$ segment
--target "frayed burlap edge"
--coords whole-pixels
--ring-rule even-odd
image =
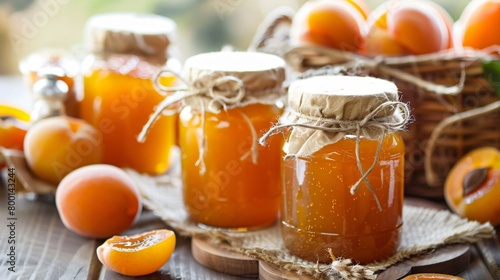
[[[189,220],[188,215],[183,205],[181,181],[177,175],[170,176],[152,177],[139,174],[130,170],[126,170],[139,184],[145,206],[161,218],[180,235],[185,236],[203,238],[223,249],[251,257],[275,265],[284,270],[293,272],[298,275],[306,275],[318,279],[344,280],[351,279],[376,279],[377,274],[397,263],[412,257],[449,244],[468,243],[475,243],[484,238],[494,237],[495,231],[492,225],[488,223],[483,224],[462,218],[446,210],[438,210],[405,205],[403,213],[404,223],[402,241],[396,254],[384,261],[365,265],[357,264],[348,259],[337,258],[330,264],[322,264],[306,261],[292,255],[285,248],[281,240],[280,230],[277,224],[269,228],[257,231],[241,233],[201,229]]]

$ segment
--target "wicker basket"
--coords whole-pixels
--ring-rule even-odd
[[[269,52],[283,56],[294,73],[299,73],[298,78],[312,75],[341,74],[369,75],[394,81],[401,92],[402,100],[410,104],[414,121],[403,135],[406,146],[405,171],[405,187],[407,193],[420,196],[439,198],[443,197],[443,185],[449,171],[461,156],[473,149],[484,146],[500,147],[500,96],[497,96],[484,75],[483,62],[494,58],[484,51],[465,50],[460,52],[450,51],[429,55],[388,58],[369,58],[351,53],[313,46],[289,46],[286,30],[291,21],[290,13],[274,12],[261,26],[253,41],[252,50]]]

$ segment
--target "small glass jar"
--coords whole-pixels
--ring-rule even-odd
[[[347,258],[364,264],[385,259],[394,254],[399,244],[403,222],[402,220],[405,146],[397,130],[403,129],[408,113],[406,105],[398,101],[397,88],[393,83],[376,78],[362,77],[329,76],[311,78],[294,82],[289,89],[289,111],[281,120],[283,127],[287,129],[287,138],[282,149],[286,155],[282,163],[283,193],[281,216],[281,228],[285,245],[293,254],[310,261],[331,262],[333,257]],[[366,174],[366,180],[361,179]]]
[[[68,87],[67,93],[65,94],[63,103],[64,107],[64,114],[76,118],[80,117],[79,108],[79,104],[81,97],[78,84],[79,78],[80,65],[74,56],[64,50],[54,49],[47,49],[32,54],[23,59],[19,65],[20,72],[23,74],[24,80],[31,92],[34,99],[38,98],[33,88],[36,82],[44,78],[48,75],[53,75],[57,76],[59,80],[63,81]]]
[[[83,61],[84,81],[84,95],[81,104],[81,117],[101,131],[104,150],[103,159],[104,163],[131,168],[143,173],[160,174],[166,171],[170,165],[171,150],[175,142],[175,128],[176,118],[175,114],[169,114],[160,119],[151,130],[148,139],[142,143],[137,142],[137,136],[159,102],[165,98],[165,94],[155,90],[152,77],[161,70],[170,59],[169,55],[176,26],[174,22],[161,16],[118,13],[99,15],[88,20],[86,28],[87,41],[93,52]],[[176,81],[172,76],[162,78],[161,83],[165,86],[171,85]]]
[[[185,75],[188,84],[192,85],[191,92],[201,92],[197,96],[185,99],[185,105],[180,114],[179,128],[184,201],[191,219],[198,224],[211,227],[238,230],[254,229],[271,225],[277,220],[281,193],[280,168],[281,150],[282,143],[278,138],[267,147],[262,147],[257,144],[258,136],[269,129],[283,112],[283,104],[280,100],[283,92],[282,83],[285,78],[284,61],[276,56],[260,53],[227,52],[201,54],[190,58],[185,63]]]

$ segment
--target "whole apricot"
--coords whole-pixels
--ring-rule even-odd
[[[417,55],[437,52],[451,47],[453,41],[451,38],[453,24],[451,18],[447,12],[434,2],[419,0],[408,0],[406,1],[392,1],[386,2],[378,7],[371,13],[366,22],[366,33],[365,44],[363,47],[363,53],[370,56],[383,55],[390,56]]]
[[[35,123],[28,131],[24,140],[24,150],[27,163],[33,173],[39,178],[52,183],[57,184],[70,172],[80,167],[101,162],[102,154],[102,139],[100,133],[93,127],[84,121],[79,119],[63,116],[58,116],[41,120]]]
[[[140,214],[142,205],[139,191],[132,178],[122,170],[114,166],[102,164],[91,165],[80,168],[68,174],[60,183],[56,191],[56,205],[60,216],[65,226],[69,229],[76,233],[87,237],[96,238],[106,238],[118,234],[127,229],[132,225]]]
[[[301,43],[317,45],[346,51],[357,52],[363,44],[363,38],[361,30],[364,20],[368,13],[368,9],[363,1],[346,0],[339,1],[317,0],[307,2],[301,7],[293,18],[290,30],[290,38],[293,43]]]
[[[462,14],[457,22],[462,43],[463,46],[471,47],[477,49],[482,49],[496,45],[500,45],[500,34],[497,29],[500,25],[500,0],[474,0],[469,3],[463,11]]]
[[[155,230],[130,236],[115,236],[107,240],[100,246],[96,250],[98,258],[104,266],[116,272],[129,276],[140,276],[149,274],[155,272],[165,264],[170,258],[174,250],[176,241],[175,232],[164,229],[162,230]]]
[[[449,207],[456,213],[469,219],[481,222],[490,222],[494,225],[500,225],[500,203],[497,202],[500,195],[500,151],[492,147],[482,147],[474,150],[464,156],[456,163],[447,176],[445,183],[444,196]]]

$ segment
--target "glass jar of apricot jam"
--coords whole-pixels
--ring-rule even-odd
[[[348,258],[360,263],[369,263],[385,259],[395,253],[400,239],[402,224],[404,165],[405,146],[397,131],[404,128],[409,114],[406,104],[399,102],[397,88],[393,83],[379,79],[367,77],[325,76],[310,78],[293,82],[289,90],[289,108],[278,125],[269,131],[261,141],[274,132],[281,130],[286,131],[286,139],[282,149],[285,155],[282,163],[283,191],[281,218],[281,228],[285,245],[293,254],[310,261],[330,262],[335,258]]]
[[[269,129],[283,112],[283,91],[282,84],[285,78],[284,61],[277,56],[261,53],[237,52],[218,52],[197,55],[190,58],[185,62],[185,78],[194,96],[184,99],[184,106],[181,111],[179,124],[183,189],[184,201],[192,221],[205,226],[235,230],[244,230],[260,228],[274,224],[277,220],[281,193],[280,163],[282,142],[277,138],[267,147],[258,146],[258,136]]]
[[[171,60],[169,56],[176,27],[175,23],[169,19],[155,15],[143,15],[119,13],[98,15],[88,20],[86,28],[86,39],[93,53],[84,59],[83,63],[84,75],[83,80],[84,94],[81,103],[81,117],[101,131],[104,150],[103,159],[104,163],[131,168],[143,173],[152,174],[160,174],[166,171],[170,164],[171,150],[175,142],[175,128],[176,118],[174,114],[167,115],[160,119],[152,129],[147,140],[143,143],[137,142],[137,136],[157,104],[165,98],[165,94],[155,89],[152,77]],[[171,85],[175,80],[173,76],[162,79],[162,85]]]

